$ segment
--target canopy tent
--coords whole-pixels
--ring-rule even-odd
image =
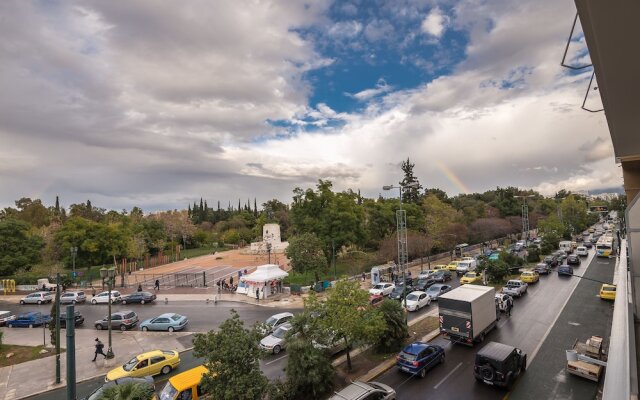
[[[256,290],[260,291],[260,297],[264,298],[276,292],[276,289],[280,287],[280,281],[288,275],[288,272],[282,270],[278,265],[272,264],[265,264],[257,267],[255,271],[250,274],[241,277],[239,280],[247,285],[247,296],[254,297],[256,296]]]

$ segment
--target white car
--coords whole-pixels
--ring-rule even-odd
[[[393,283],[383,282],[382,282],[375,285],[370,289],[369,290],[369,294],[374,295],[381,295],[386,296],[390,295],[393,290],[394,290],[395,286]]]
[[[431,299],[425,292],[421,291],[413,291],[407,295],[405,300],[403,300],[403,306],[409,311],[417,311],[422,308],[430,305]]]
[[[99,293],[95,296],[92,298],[91,303],[95,305],[96,304],[107,304],[109,301],[109,294],[108,290],[103,292]],[[116,303],[120,301],[121,299],[121,295],[119,291],[116,291],[112,290],[111,293],[111,304]]]
[[[576,255],[581,256],[588,256],[588,249],[584,246],[578,246],[576,249]]]
[[[267,336],[260,341],[260,348],[265,351],[269,352],[273,354],[278,354],[282,350],[286,349],[286,337],[288,333],[292,328],[291,324],[287,322],[279,327],[271,334]]]
[[[424,271],[419,273],[418,278],[418,280],[422,279],[426,279],[431,277],[436,274],[437,270],[426,270]]]
[[[509,280],[502,290],[502,293],[507,294],[513,297],[515,296],[520,297],[527,292],[528,284],[521,280],[513,279],[514,280]]]

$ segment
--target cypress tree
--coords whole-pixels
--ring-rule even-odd
[[[55,212],[57,216],[60,213],[59,198],[60,197],[56,196],[55,205]]]
[[[239,198],[238,203],[238,207],[237,212],[240,212],[241,210],[241,202]]]
[[[256,216],[257,218],[258,214],[257,205],[257,201],[255,197],[254,198],[254,216]]]
[[[191,206],[192,205],[188,204],[188,217],[191,218],[192,214],[191,210]]]

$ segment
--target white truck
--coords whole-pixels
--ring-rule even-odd
[[[514,279],[508,281],[506,285],[503,287],[502,292],[509,295],[513,297],[520,297],[527,292],[528,284],[522,281],[523,280]]]
[[[481,342],[489,331],[495,327],[499,318],[499,312],[495,303],[495,291],[493,287],[477,285],[463,285],[442,295],[438,299],[440,330],[452,343],[458,343],[472,346],[476,342]]]
[[[37,290],[41,290],[54,291],[56,290],[57,286],[55,283],[50,283],[48,279],[48,278],[37,279]]]
[[[573,246],[571,241],[560,241],[559,244],[559,250],[562,250],[566,252],[568,254],[566,255],[572,254],[573,250]]]
[[[466,259],[458,262],[458,264],[456,268],[456,272],[458,276],[464,275],[468,272],[475,271],[477,264],[476,260],[474,259]]]

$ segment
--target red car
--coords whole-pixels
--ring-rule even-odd
[[[377,307],[381,305],[384,300],[384,296],[380,295],[371,295],[369,299],[370,304],[374,307]]]

